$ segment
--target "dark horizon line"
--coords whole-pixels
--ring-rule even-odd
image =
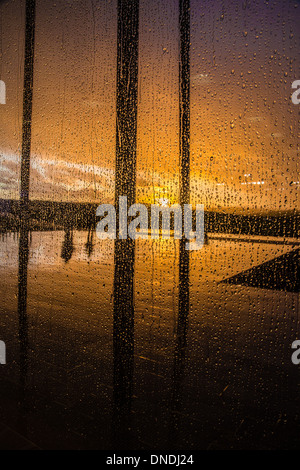
[[[232,206],[217,206],[210,208],[204,208],[204,212],[216,212],[220,211],[233,212],[238,212],[245,211],[254,213],[267,214],[269,215],[274,214],[300,214],[300,209],[274,209],[256,208],[252,208]],[[87,205],[96,207],[101,204],[100,199],[98,202],[76,201],[53,200],[45,199],[29,199],[29,204],[34,203],[62,204],[71,205]],[[21,201],[20,199],[12,198],[8,198],[0,197],[0,203],[4,202],[11,202],[16,203]],[[147,203],[143,203],[146,206],[150,206],[154,203]],[[192,204],[194,210],[195,206],[196,205]],[[243,215],[242,213],[238,215]]]

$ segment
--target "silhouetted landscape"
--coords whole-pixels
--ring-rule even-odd
[[[298,238],[300,231],[300,211],[287,211],[267,213],[249,213],[245,215],[224,209],[220,212],[210,211],[205,211],[205,232],[252,235],[271,236]],[[96,214],[97,204],[44,201],[30,201],[29,206],[29,230],[59,230],[67,228],[82,230],[94,229],[96,225]],[[2,233],[8,231],[18,231],[20,226],[20,208],[19,201],[15,200],[8,200],[0,199],[0,230]],[[171,213],[171,227],[172,229],[173,218]],[[193,218],[195,223],[195,212]]]
[[[299,300],[300,285],[299,124],[300,86],[299,74],[300,10],[297,0],[277,2],[205,0],[104,0],[100,1],[30,0],[0,0],[0,369],[0,449],[90,449],[132,455],[168,452],[172,458],[191,454],[191,459],[174,465],[193,463],[201,467],[199,450],[272,450],[300,448],[300,405],[299,401],[300,329]]]

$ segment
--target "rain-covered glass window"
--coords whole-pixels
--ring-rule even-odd
[[[163,0],[0,0],[0,307],[0,449],[95,449],[107,451],[106,464],[139,464],[142,454],[149,463],[190,464],[200,462],[197,451],[208,449],[299,449],[299,378],[300,354],[299,295],[299,216],[300,4],[298,0]],[[125,459],[126,451],[131,451],[133,461]]]

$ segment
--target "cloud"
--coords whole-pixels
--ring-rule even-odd
[[[33,199],[65,199],[66,196],[88,201],[98,199],[102,197],[104,193],[112,192],[114,185],[114,170],[96,165],[75,163],[62,160],[57,160],[53,158],[44,158],[37,156],[32,156],[31,160],[30,181],[30,189]],[[0,156],[1,169],[0,174],[0,187],[2,191],[14,193],[19,191],[20,177],[20,156],[15,154],[3,153]]]

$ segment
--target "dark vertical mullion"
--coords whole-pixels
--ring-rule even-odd
[[[20,222],[19,245],[18,287],[18,306],[19,328],[20,356],[20,381],[21,393],[20,402],[22,418],[26,401],[28,363],[28,330],[27,307],[27,277],[29,253],[29,229],[28,225],[29,209],[28,205],[29,199],[30,163],[31,141],[32,113],[33,85],[34,51],[35,21],[35,0],[26,0],[25,9],[25,39],[24,72],[23,107],[22,138],[21,171],[20,204]]]
[[[20,196],[21,208],[23,212],[28,210],[29,192],[30,170],[31,135],[32,119],[33,80],[34,56],[35,19],[35,0],[26,0],[25,27],[25,48],[24,71],[23,111],[22,138],[21,172],[21,183]]]
[[[180,38],[180,50],[179,73],[179,100],[180,126],[179,130],[180,134],[180,174],[181,178],[180,191],[180,204],[189,204],[190,198],[190,0],[179,0],[180,2],[179,18]]]
[[[117,65],[117,122],[116,163],[115,201],[117,206],[119,196],[128,196],[128,205],[135,203],[136,181],[136,156],[137,134],[137,104],[138,82],[138,24],[139,0],[118,0],[118,42]]]
[[[190,200],[190,0],[179,0],[179,18],[180,40],[179,77],[179,95],[180,141],[180,205],[189,204]],[[186,249],[186,241],[184,235],[180,241],[179,258],[179,304],[178,339],[185,336],[186,322],[189,309],[189,253]]]
[[[180,42],[179,75],[179,118],[180,122],[179,129],[180,134],[179,138],[180,162],[180,205],[189,204],[190,200],[190,0],[179,0],[179,20]],[[189,308],[189,253],[186,249],[185,245],[186,241],[184,235],[180,241],[179,258],[179,312],[180,316],[187,315]]]
[[[20,393],[21,391],[20,404],[22,408],[24,406],[26,394],[27,386],[28,358],[28,329],[27,306],[27,286],[29,251],[29,232],[26,216],[23,220],[21,217],[21,223],[19,237],[19,254],[18,277],[18,308],[19,330],[20,358]]]
[[[190,0],[179,0],[179,20],[180,42],[179,73],[179,134],[180,172],[180,203],[182,206],[190,203]],[[186,339],[187,334],[189,307],[189,252],[186,248],[186,240],[184,235],[179,243],[179,300],[178,317],[174,361],[174,374],[173,395],[172,399],[173,403],[173,412],[171,442],[176,445],[176,441],[178,437],[179,425],[179,416],[178,411],[180,411],[182,393],[181,389],[185,363]]]
[[[116,130],[116,160],[115,201],[118,222],[120,196],[128,196],[128,207],[135,202],[136,190],[136,158],[137,136],[137,109],[138,87],[138,42],[139,0],[118,0],[118,40],[117,63],[117,107]],[[134,270],[135,248],[134,240],[128,239],[115,239],[114,278],[114,313],[113,336],[114,372],[114,445],[124,448],[130,439],[129,426],[132,393],[134,354]]]

